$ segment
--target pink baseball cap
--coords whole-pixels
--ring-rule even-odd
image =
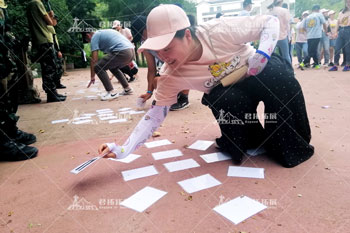
[[[162,4],[152,9],[147,18],[147,39],[138,50],[139,53],[146,49],[153,50],[160,50],[164,48],[171,42],[175,35],[178,30],[184,29],[190,26],[189,20],[186,14],[183,9],[175,5],[171,4]]]

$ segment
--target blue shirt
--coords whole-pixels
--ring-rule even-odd
[[[327,22],[326,21],[323,15],[323,14],[315,12],[314,12],[308,16],[304,21],[303,27],[306,29],[307,33],[307,39],[314,39],[321,38],[322,36],[322,25]]]
[[[114,29],[106,29],[104,30],[98,30],[93,36],[91,40],[91,51],[94,51],[99,50],[105,53],[109,53],[116,52],[132,48],[134,48],[133,44],[125,37]]]

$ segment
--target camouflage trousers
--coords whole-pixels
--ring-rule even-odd
[[[58,64],[57,52],[54,48],[52,44],[41,44],[38,49],[38,53],[39,61],[41,66],[42,78],[42,84],[43,90],[47,93],[51,92],[56,90],[56,80],[61,77],[61,76],[63,72],[61,72],[59,77],[58,66],[57,62]]]

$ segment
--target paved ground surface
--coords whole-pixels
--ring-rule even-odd
[[[103,102],[98,99],[89,99],[85,96],[97,95],[102,89],[102,84],[96,85],[91,89],[85,89],[89,78],[89,70],[77,70],[69,72],[69,76],[63,78],[68,98],[66,102],[47,104],[43,95],[41,104],[20,106],[18,114],[20,115],[19,127],[25,131],[34,133],[38,140],[34,145],[40,150],[37,158],[22,162],[0,162],[0,232],[241,232],[348,232],[350,228],[350,175],[349,151],[350,139],[349,135],[350,119],[350,73],[338,72],[330,73],[323,69],[319,70],[295,71],[304,91],[313,136],[312,143],[317,150],[311,159],[295,168],[285,169],[264,155],[246,159],[242,166],[260,167],[265,168],[265,179],[255,179],[227,177],[227,171],[230,161],[206,164],[198,155],[217,151],[213,146],[204,152],[184,148],[199,139],[212,140],[221,135],[209,109],[200,104],[201,93],[191,92],[190,97],[191,107],[179,112],[171,112],[159,130],[162,136],[149,140],[169,139],[174,144],[157,148],[149,149],[142,147],[134,153],[142,155],[142,157],[129,164],[105,160],[100,160],[78,175],[71,174],[70,170],[86,160],[95,156],[99,144],[116,139],[119,144],[125,140],[142,115],[133,115],[128,122],[111,124],[95,119],[92,124],[75,124],[71,122],[51,125],[51,121],[67,118],[71,120],[85,113],[96,113],[97,109],[110,108],[117,112],[118,108],[129,107],[135,108],[136,97],[146,88],[146,70],[141,68],[139,80],[132,84],[135,90],[135,95],[121,97],[113,101]],[[244,195],[257,200],[268,206],[265,210],[237,225],[215,213],[212,209],[219,204],[240,196]],[[146,186],[151,186],[169,193],[141,214],[118,204]],[[207,173],[222,181],[221,185],[188,195],[176,182]],[[126,182],[122,178],[121,171],[147,166],[154,165],[158,171],[158,175]],[[162,163],[183,159],[194,158],[201,167],[170,173],[166,170]],[[185,155],[181,158],[154,161],[151,155],[152,152],[179,148]],[[82,205],[85,204],[83,211],[71,209],[75,199]],[[120,85],[114,81],[114,86],[121,90]],[[40,88],[40,78],[36,82]],[[264,109],[260,106],[259,113]]]

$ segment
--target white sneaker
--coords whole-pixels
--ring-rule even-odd
[[[120,93],[120,95],[129,95],[133,94],[133,88],[129,87],[129,89],[124,89],[123,92]]]
[[[116,93],[107,92],[106,94],[101,96],[101,99],[102,101],[111,100],[119,97],[119,95],[120,94]]]

